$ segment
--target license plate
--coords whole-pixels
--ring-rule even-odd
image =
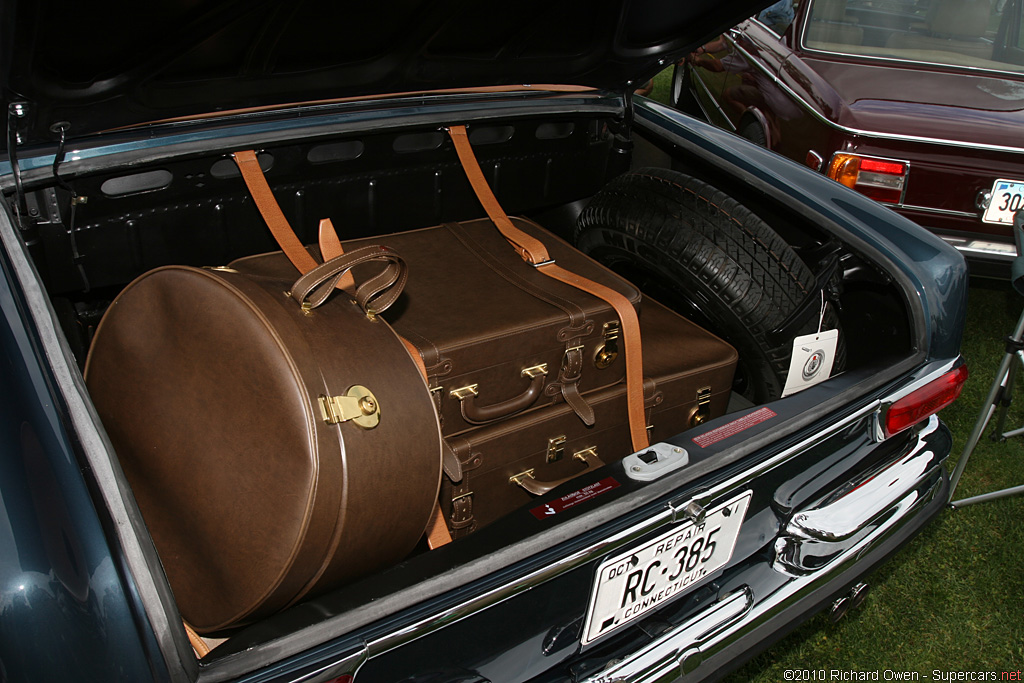
[[[709,511],[702,522],[692,522],[676,526],[651,541],[602,562],[597,572],[582,641],[585,645],[639,619],[649,612],[688,592],[726,564],[731,558],[752,493],[748,491],[734,499]]]
[[[990,202],[982,218],[983,222],[1012,225],[1014,213],[1024,207],[1024,181],[1000,179],[993,184]]]

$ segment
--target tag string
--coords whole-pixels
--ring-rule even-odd
[[[824,296],[824,289],[820,290],[822,302],[820,312],[819,322],[817,334],[820,335],[822,331],[823,321],[826,310],[827,303]]]

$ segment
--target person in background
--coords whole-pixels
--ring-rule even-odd
[[[779,35],[783,35],[794,19],[794,11],[793,0],[780,0],[765,9],[757,15],[757,19]]]

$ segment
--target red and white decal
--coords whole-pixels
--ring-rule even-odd
[[[705,448],[737,434],[778,415],[768,408],[764,407],[706,433],[693,438],[692,441],[700,447]]]
[[[621,485],[613,477],[608,477],[599,481],[540,506],[531,509],[532,514],[541,520],[555,515],[581,503],[588,501]]]

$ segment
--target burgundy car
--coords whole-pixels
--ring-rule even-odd
[[[796,7],[784,0],[696,50],[674,69],[673,104],[800,162],[888,206],[934,232],[966,254],[975,274],[1003,274],[1015,253],[1011,235],[1012,213],[1024,205],[1024,32],[1021,0],[804,0]]]

